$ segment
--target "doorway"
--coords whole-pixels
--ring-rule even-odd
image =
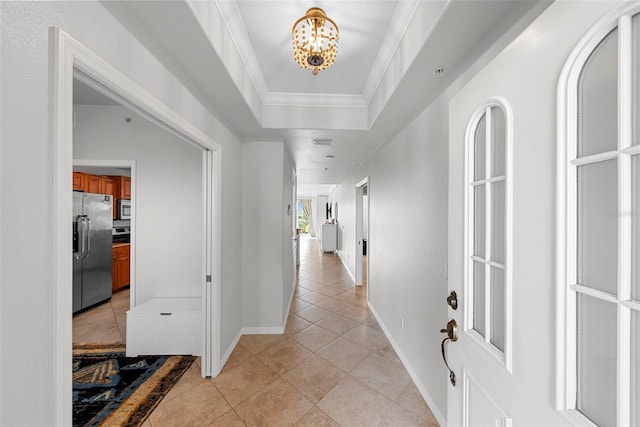
[[[368,281],[370,244],[369,233],[369,182],[368,177],[356,184],[356,245],[355,249],[356,255],[355,259],[356,267],[356,286],[362,286],[366,288],[367,298],[369,297],[369,288],[367,285]]]
[[[73,345],[126,342],[126,313],[132,305],[135,287],[135,240],[132,236],[136,230],[135,223],[135,213],[136,165],[134,161],[92,160],[74,159],[73,166],[74,176],[79,173],[81,177],[113,177],[109,193],[112,197],[112,227],[110,236],[110,241],[112,248],[111,258],[105,261],[110,262],[112,274],[111,281],[111,298],[106,301],[98,303],[74,313],[72,331]],[[132,214],[130,219],[120,219],[117,210],[117,201],[120,196],[120,185],[115,184],[116,177],[126,177],[129,191],[128,195],[131,205]],[[90,192],[87,188],[82,191]]]
[[[50,77],[50,112],[54,199],[53,220],[55,232],[53,238],[54,249],[53,328],[55,332],[53,347],[53,360],[56,371],[54,388],[60,392],[55,395],[55,418],[52,423],[58,425],[70,425],[72,421],[72,266],[69,262],[68,250],[72,245],[72,194],[69,190],[72,186],[73,154],[73,78],[77,78],[176,136],[202,150],[202,175],[203,215],[202,228],[203,268],[201,274],[203,327],[202,376],[216,376],[220,370],[219,329],[220,274],[219,265],[220,213],[221,209],[219,184],[221,173],[220,146],[213,140],[181,116],[170,109],[124,75],[58,28],[51,28],[50,33],[51,58]]]

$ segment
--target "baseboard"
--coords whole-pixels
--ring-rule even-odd
[[[220,361],[220,372],[224,366],[235,349],[239,341],[243,335],[262,334],[284,334],[284,327],[243,327],[238,333],[230,345],[225,353],[222,357]],[[214,377],[220,373],[218,372]]]
[[[242,336],[243,335],[267,334],[284,334],[284,326],[272,326],[270,327],[243,327],[241,331]]]
[[[228,360],[237,345],[239,341],[242,336],[242,330],[240,330],[225,353],[222,357],[220,361],[220,372]],[[219,371],[216,375],[216,377],[219,373]]]
[[[299,276],[299,270],[297,270],[295,277],[294,284],[293,282],[292,290],[289,301],[288,306],[285,313],[284,319],[284,327],[286,327],[286,322],[289,317],[291,305],[296,291],[296,286]],[[284,330],[283,328],[283,332],[284,334]]]
[[[369,301],[367,305],[378,322],[389,342],[392,346],[422,396],[431,410],[438,423],[443,427],[447,427],[446,417],[442,414],[432,398],[424,386],[419,379],[417,375],[395,341],[378,314]]]
[[[353,282],[355,285],[356,281],[355,278],[345,262],[341,255],[342,252],[338,251],[337,256],[338,254],[338,256]]]

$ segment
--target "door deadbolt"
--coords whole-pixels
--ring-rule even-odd
[[[451,291],[450,295],[447,298],[447,304],[454,310],[456,310],[458,308],[458,304],[457,295],[455,291]]]
[[[445,329],[441,329],[440,332],[447,334],[447,337],[442,340],[441,345],[441,351],[444,362],[446,366],[449,371],[449,377],[452,384],[454,387],[456,384],[456,376],[453,370],[449,367],[446,356],[445,346],[448,341],[455,342],[458,340],[457,322],[452,318],[447,324]]]

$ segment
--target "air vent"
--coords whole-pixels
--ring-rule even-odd
[[[320,145],[327,146],[332,144],[332,139],[313,139],[312,142],[313,145]]]

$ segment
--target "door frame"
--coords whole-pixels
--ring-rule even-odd
[[[51,327],[55,395],[54,400],[54,425],[72,425],[72,265],[69,261],[69,249],[72,245],[71,239],[72,191],[73,149],[72,111],[73,107],[73,76],[81,78],[98,90],[176,136],[201,148],[207,160],[206,197],[203,205],[207,214],[204,222],[211,225],[205,228],[204,246],[206,261],[203,273],[203,320],[207,336],[203,341],[202,376],[216,376],[220,369],[220,212],[221,146],[184,118],[154,97],[134,82],[59,28],[49,27],[49,133],[51,152],[52,183],[51,210],[53,287],[50,294],[52,310]]]
[[[363,286],[363,277],[362,260],[363,256],[362,251],[363,227],[363,214],[364,210],[363,203],[363,188],[367,186],[367,196],[369,193],[369,178],[368,176],[356,184],[356,194],[355,225],[356,223],[355,232],[355,272],[356,286]],[[369,215],[369,197],[367,197],[367,218]],[[368,273],[369,269],[369,255],[367,258],[367,278],[369,277]],[[367,286],[367,300],[369,300],[369,286]],[[368,218],[367,219],[367,223],[369,223]]]

